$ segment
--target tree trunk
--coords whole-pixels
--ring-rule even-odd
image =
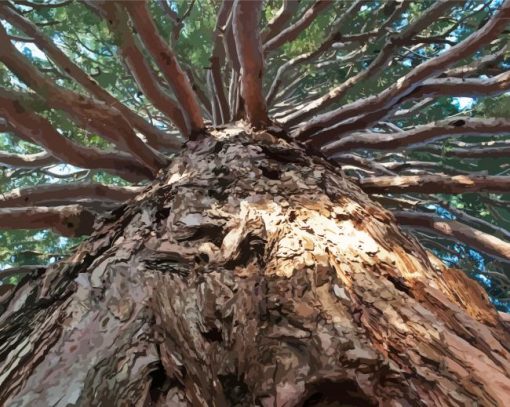
[[[504,405],[510,394],[510,333],[481,288],[459,271],[446,268],[397,227],[392,216],[322,159],[310,156],[295,145],[264,132],[253,133],[234,126],[212,131],[210,137],[188,142],[187,148],[153,184],[98,225],[93,235],[66,262],[26,276],[17,287],[3,286],[0,295],[0,405],[11,406],[254,406],[431,405]]]

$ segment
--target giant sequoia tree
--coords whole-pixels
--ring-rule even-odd
[[[0,404],[7,406],[175,406],[508,405],[510,394],[510,335],[508,314],[496,311],[491,302],[505,304],[505,263],[510,261],[510,233],[502,227],[510,176],[504,175],[510,154],[510,115],[506,106],[510,89],[510,1],[374,1],[235,0],[184,2],[22,0],[0,3],[0,114],[2,182],[0,229],[48,229],[67,237],[86,236],[70,255],[49,264],[36,256],[0,273]],[[498,264],[479,279],[502,294],[488,293],[465,272],[448,266],[465,251]],[[66,242],[47,232],[36,232],[48,251],[62,248]]]

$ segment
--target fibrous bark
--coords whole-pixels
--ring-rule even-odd
[[[277,139],[265,132],[252,133],[236,126],[210,132],[210,137],[192,141],[166,171],[134,201],[111,213],[71,258],[43,272],[25,275],[20,284],[2,295],[0,323],[0,403],[11,406],[36,405],[66,406],[151,405],[192,406],[419,405],[506,405],[510,388],[510,333],[480,287],[458,270],[448,269],[397,227],[393,217],[323,159],[309,156],[298,145]]]

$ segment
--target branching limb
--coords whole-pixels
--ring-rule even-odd
[[[405,226],[410,226],[414,228],[433,231],[435,233],[450,239],[456,240],[477,250],[498,258],[506,262],[510,262],[510,243],[461,223],[456,221],[445,220],[435,215],[423,213],[400,211],[394,211],[393,213],[398,223]]]
[[[107,91],[93,78],[85,72],[62,52],[50,38],[29,20],[20,15],[6,5],[0,3],[0,16],[27,34],[33,37],[38,47],[42,49],[61,70],[78,83],[92,95],[96,98],[119,110],[130,123],[141,132],[142,132],[147,139],[148,143],[154,147],[165,146],[177,150],[180,145],[179,141],[169,135],[163,133],[118,100]]]
[[[229,104],[225,92],[224,83],[221,72],[221,61],[226,57],[223,41],[223,32],[227,24],[229,16],[232,10],[233,0],[223,0],[218,13],[217,21],[214,33],[214,37],[212,54],[210,58],[212,79],[212,82],[214,89],[213,95],[216,99],[221,112],[222,123],[227,123],[230,119],[230,111]]]
[[[359,115],[364,116],[372,115],[377,116],[377,112],[386,112],[383,116],[399,103],[425,81],[431,77],[438,75],[460,59],[465,58],[496,38],[506,28],[510,14],[510,0],[506,0],[501,7],[483,27],[456,45],[434,58],[428,60],[419,65],[382,92],[377,95],[362,99],[321,115],[311,120],[294,133],[296,138],[304,140],[325,127],[329,127],[348,119]]]
[[[96,215],[92,212],[79,205],[67,205],[69,206],[46,207],[14,208],[0,208],[0,229],[37,229],[50,228],[61,235],[68,236],[80,236],[92,233]]]
[[[377,56],[366,69],[353,76],[340,85],[333,89],[323,96],[305,106],[296,113],[290,116],[284,120],[286,126],[292,126],[315,114],[331,104],[339,100],[346,94],[349,89],[371,76],[375,75],[388,64],[393,56],[394,50],[401,46],[411,39],[422,30],[434,22],[440,16],[455,5],[460,3],[458,1],[442,0],[437,2],[422,14],[418,19],[408,26],[401,33],[395,33],[388,37],[386,43]],[[325,119],[327,114],[318,117],[322,120]],[[308,126],[314,124],[312,120]],[[332,114],[336,111],[334,111],[328,114]],[[399,7],[404,7],[404,4]]]
[[[17,76],[37,93],[48,105],[66,112],[82,127],[98,133],[114,143],[122,150],[129,152],[139,161],[152,170],[154,174],[167,165],[167,158],[151,148],[135,134],[129,122],[125,120],[121,113],[107,104],[99,101],[73,92],[58,85],[38,71],[10,42],[2,25],[0,23],[0,40],[3,44],[0,48],[0,60]]]
[[[253,126],[258,127],[269,123],[264,95],[262,91],[264,60],[261,48],[260,38],[258,25],[261,15],[263,2],[261,0],[253,1],[246,1],[236,0],[233,9],[233,27],[235,35],[236,47],[241,67],[241,91],[248,120]]]
[[[506,44],[500,49],[496,52],[492,54],[487,55],[472,63],[461,67],[449,69],[445,72],[446,76],[451,77],[457,77],[464,78],[472,76],[486,73],[487,69],[505,58],[505,54],[509,51],[510,45]]]
[[[413,175],[408,175],[404,176],[382,176],[362,178],[359,182],[360,187],[367,193],[399,193],[418,192],[424,194],[434,194],[438,193],[451,194],[457,194],[477,192],[506,192],[510,191],[510,176],[482,176],[460,175],[455,176],[441,175],[427,175],[423,176]]]
[[[124,187],[112,185],[107,185],[92,183],[90,184],[56,184],[44,185],[14,190],[4,194],[0,194],[0,208],[11,207],[29,206],[46,205],[53,202],[58,201],[96,200],[116,202],[122,202],[132,198],[142,191],[144,187]]]
[[[38,168],[58,163],[60,161],[51,155],[45,152],[33,154],[28,154],[24,155],[8,153],[0,152],[0,165],[5,165],[17,168]]]
[[[261,33],[261,38],[263,43],[266,43],[279,33],[280,33],[296,12],[299,6],[299,0],[284,0],[281,7],[273,18],[268,22],[267,26]]]
[[[360,148],[367,149],[392,150],[404,147],[430,142],[448,137],[471,136],[483,136],[510,133],[510,120],[493,118],[487,119],[464,117],[459,117],[419,126],[413,129],[396,133],[382,133],[370,132],[358,133],[342,138],[338,141],[327,145],[324,149],[324,154],[331,157],[342,152]]]
[[[296,22],[266,42],[265,43],[263,48],[264,54],[276,49],[288,42],[292,41],[298,37],[300,33],[304,31],[314,21],[318,14],[324,11],[332,5],[332,0],[317,0],[312,5]]]
[[[316,50],[305,53],[291,59],[279,67],[271,85],[270,89],[267,95],[266,99],[268,106],[272,103],[278,92],[281,84],[284,73],[296,66],[312,60],[326,51],[331,48],[332,44],[337,40],[340,35],[338,31],[334,29],[332,33],[322,42]],[[354,2],[334,24],[335,29],[337,26],[342,27],[345,22],[351,18],[357,12],[364,2],[363,0],[359,0]]]
[[[0,270],[0,279],[3,279],[18,275],[24,275],[32,273],[37,274],[41,273],[48,267],[44,265],[26,265],[24,266],[14,267]]]
[[[160,35],[154,22],[148,10],[145,2],[141,1],[120,2],[126,9],[133,22],[134,26],[144,45],[156,63],[164,77],[175,93],[177,99],[182,107],[182,111],[188,115],[190,128],[192,133],[200,132],[204,126],[202,115],[197,101],[188,78],[179,65],[173,52]]]
[[[6,97],[6,91],[0,94],[0,115],[6,118],[17,133],[23,134],[35,143],[45,148],[48,153],[64,162],[83,168],[90,168],[103,169],[135,182],[152,177],[151,171],[126,154],[118,152],[104,152],[94,148],[83,147],[60,135],[47,119],[25,110],[17,101]]]
[[[186,120],[181,110],[176,101],[167,94],[163,88],[159,85],[158,80],[149,65],[128,25],[128,17],[124,10],[118,5],[112,2],[89,1],[88,4],[99,11],[108,23],[110,29],[119,47],[119,53],[141,90],[154,107],[166,115],[185,136],[189,135],[189,130],[186,126]],[[178,148],[180,144],[176,139],[174,142],[174,148]]]
[[[501,95],[510,89],[510,71],[506,71],[490,79],[460,78],[452,78],[430,79],[426,81],[394,106],[381,110],[377,110],[371,113],[357,116],[352,119],[346,120],[335,126],[329,127],[314,134],[311,143],[317,146],[326,144],[336,139],[340,138],[345,134],[371,127],[379,121],[391,115],[391,113],[399,104],[416,99],[426,98],[421,102],[419,102],[410,110],[403,110],[395,112],[393,118],[398,119],[409,115],[417,109],[433,102],[435,97],[446,96],[484,97]]]
[[[172,41],[175,42],[178,40],[181,31],[183,27],[184,20],[188,17],[192,10],[196,0],[191,0],[188,7],[181,17],[168,5],[167,0],[160,0],[160,3],[163,9],[171,19],[174,25],[172,32]]]
[[[472,158],[510,158],[510,141],[506,142],[494,143],[477,143],[479,144],[471,143],[459,143],[460,148],[455,145],[446,149],[442,146],[434,145],[428,145],[422,147],[418,146],[419,150],[433,153],[447,157]]]

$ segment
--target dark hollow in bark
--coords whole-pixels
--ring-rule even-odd
[[[11,406],[269,406],[401,405],[405,406],[506,405],[510,391],[510,335],[482,289],[458,270],[448,269],[396,226],[394,218],[327,162],[308,155],[296,145],[277,139],[263,131],[255,133],[230,125],[221,130],[210,130],[210,137],[188,142],[188,147],[156,181],[130,202],[111,213],[71,258],[44,271],[25,275],[19,285],[0,293],[0,405]]]

